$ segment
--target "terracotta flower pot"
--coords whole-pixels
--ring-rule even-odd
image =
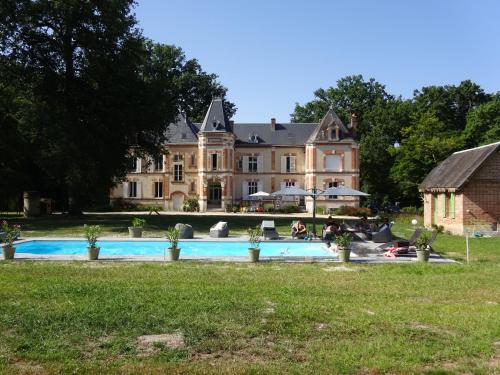
[[[337,253],[338,253],[338,257],[341,262],[349,262],[350,260],[350,254],[351,250],[350,249],[338,248]]]
[[[417,261],[422,262],[428,262],[429,260],[430,254],[430,250],[418,250],[417,248],[416,252],[417,256]]]
[[[175,248],[169,247],[168,250],[168,260],[171,261],[178,261],[180,254],[180,248]]]
[[[129,237],[134,238],[140,238],[142,237],[143,227],[128,227],[129,233]]]
[[[3,245],[3,256],[5,260],[10,260],[14,259],[15,250],[16,250],[14,246],[12,245]]]
[[[100,248],[98,247],[88,247],[88,259],[91,260],[97,260],[99,256]]]
[[[255,263],[259,261],[260,251],[260,249],[258,248],[249,248],[248,251],[249,258],[250,262],[251,262]]]

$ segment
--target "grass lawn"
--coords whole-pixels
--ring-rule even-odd
[[[471,240],[472,260],[471,265],[405,264],[363,265],[268,263],[264,264],[179,262],[175,264],[98,262],[0,262],[0,373],[188,373],[192,374],[221,373],[358,373],[367,374],[390,373],[421,373],[438,374],[469,373],[488,374],[500,372],[500,244],[498,239],[481,238]],[[30,220],[18,219],[31,235],[80,235],[83,223],[100,223],[110,233],[125,235],[130,216],[93,216],[75,220],[59,218]],[[192,223],[197,230],[205,231],[217,218],[211,217],[147,216],[153,233],[162,234],[165,227],[183,221]],[[435,249],[459,259],[465,258],[465,243],[462,237],[441,235],[435,243]],[[179,341],[176,349],[161,343],[144,346],[137,340],[141,335],[173,334]],[[245,227],[261,222],[259,217],[235,217],[230,228],[244,232]],[[397,223],[394,229],[396,234],[406,237],[412,232],[408,225]],[[289,218],[277,221],[280,231],[288,226]]]

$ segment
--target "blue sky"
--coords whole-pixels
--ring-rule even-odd
[[[223,84],[229,89],[227,97],[239,107],[234,120],[242,122],[264,122],[275,116],[281,122],[288,121],[296,102],[304,103],[312,99],[314,90],[334,85],[339,78],[353,74],[361,74],[367,79],[372,77],[384,84],[390,93],[411,98],[414,89],[429,85],[456,84],[465,79],[472,79],[489,92],[500,91],[500,1],[473,0],[363,1],[342,1],[214,0],[139,0],[135,11],[144,35],[158,42],[178,45],[183,48],[188,58],[197,58],[206,71],[216,73]]]

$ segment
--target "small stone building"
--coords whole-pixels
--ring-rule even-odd
[[[443,226],[444,230],[456,234],[463,234],[478,231],[494,234],[498,234],[498,224],[500,217],[500,142],[456,152],[434,168],[419,186],[419,190],[424,196],[424,224],[427,228],[433,225]]]

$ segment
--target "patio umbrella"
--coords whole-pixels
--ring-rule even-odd
[[[259,191],[253,194],[250,194],[249,197],[257,197],[262,198],[269,197],[271,194],[268,193],[263,191]]]
[[[354,189],[347,187],[341,186],[339,187],[332,187],[319,194],[319,195],[326,196],[369,196],[369,194]]]

